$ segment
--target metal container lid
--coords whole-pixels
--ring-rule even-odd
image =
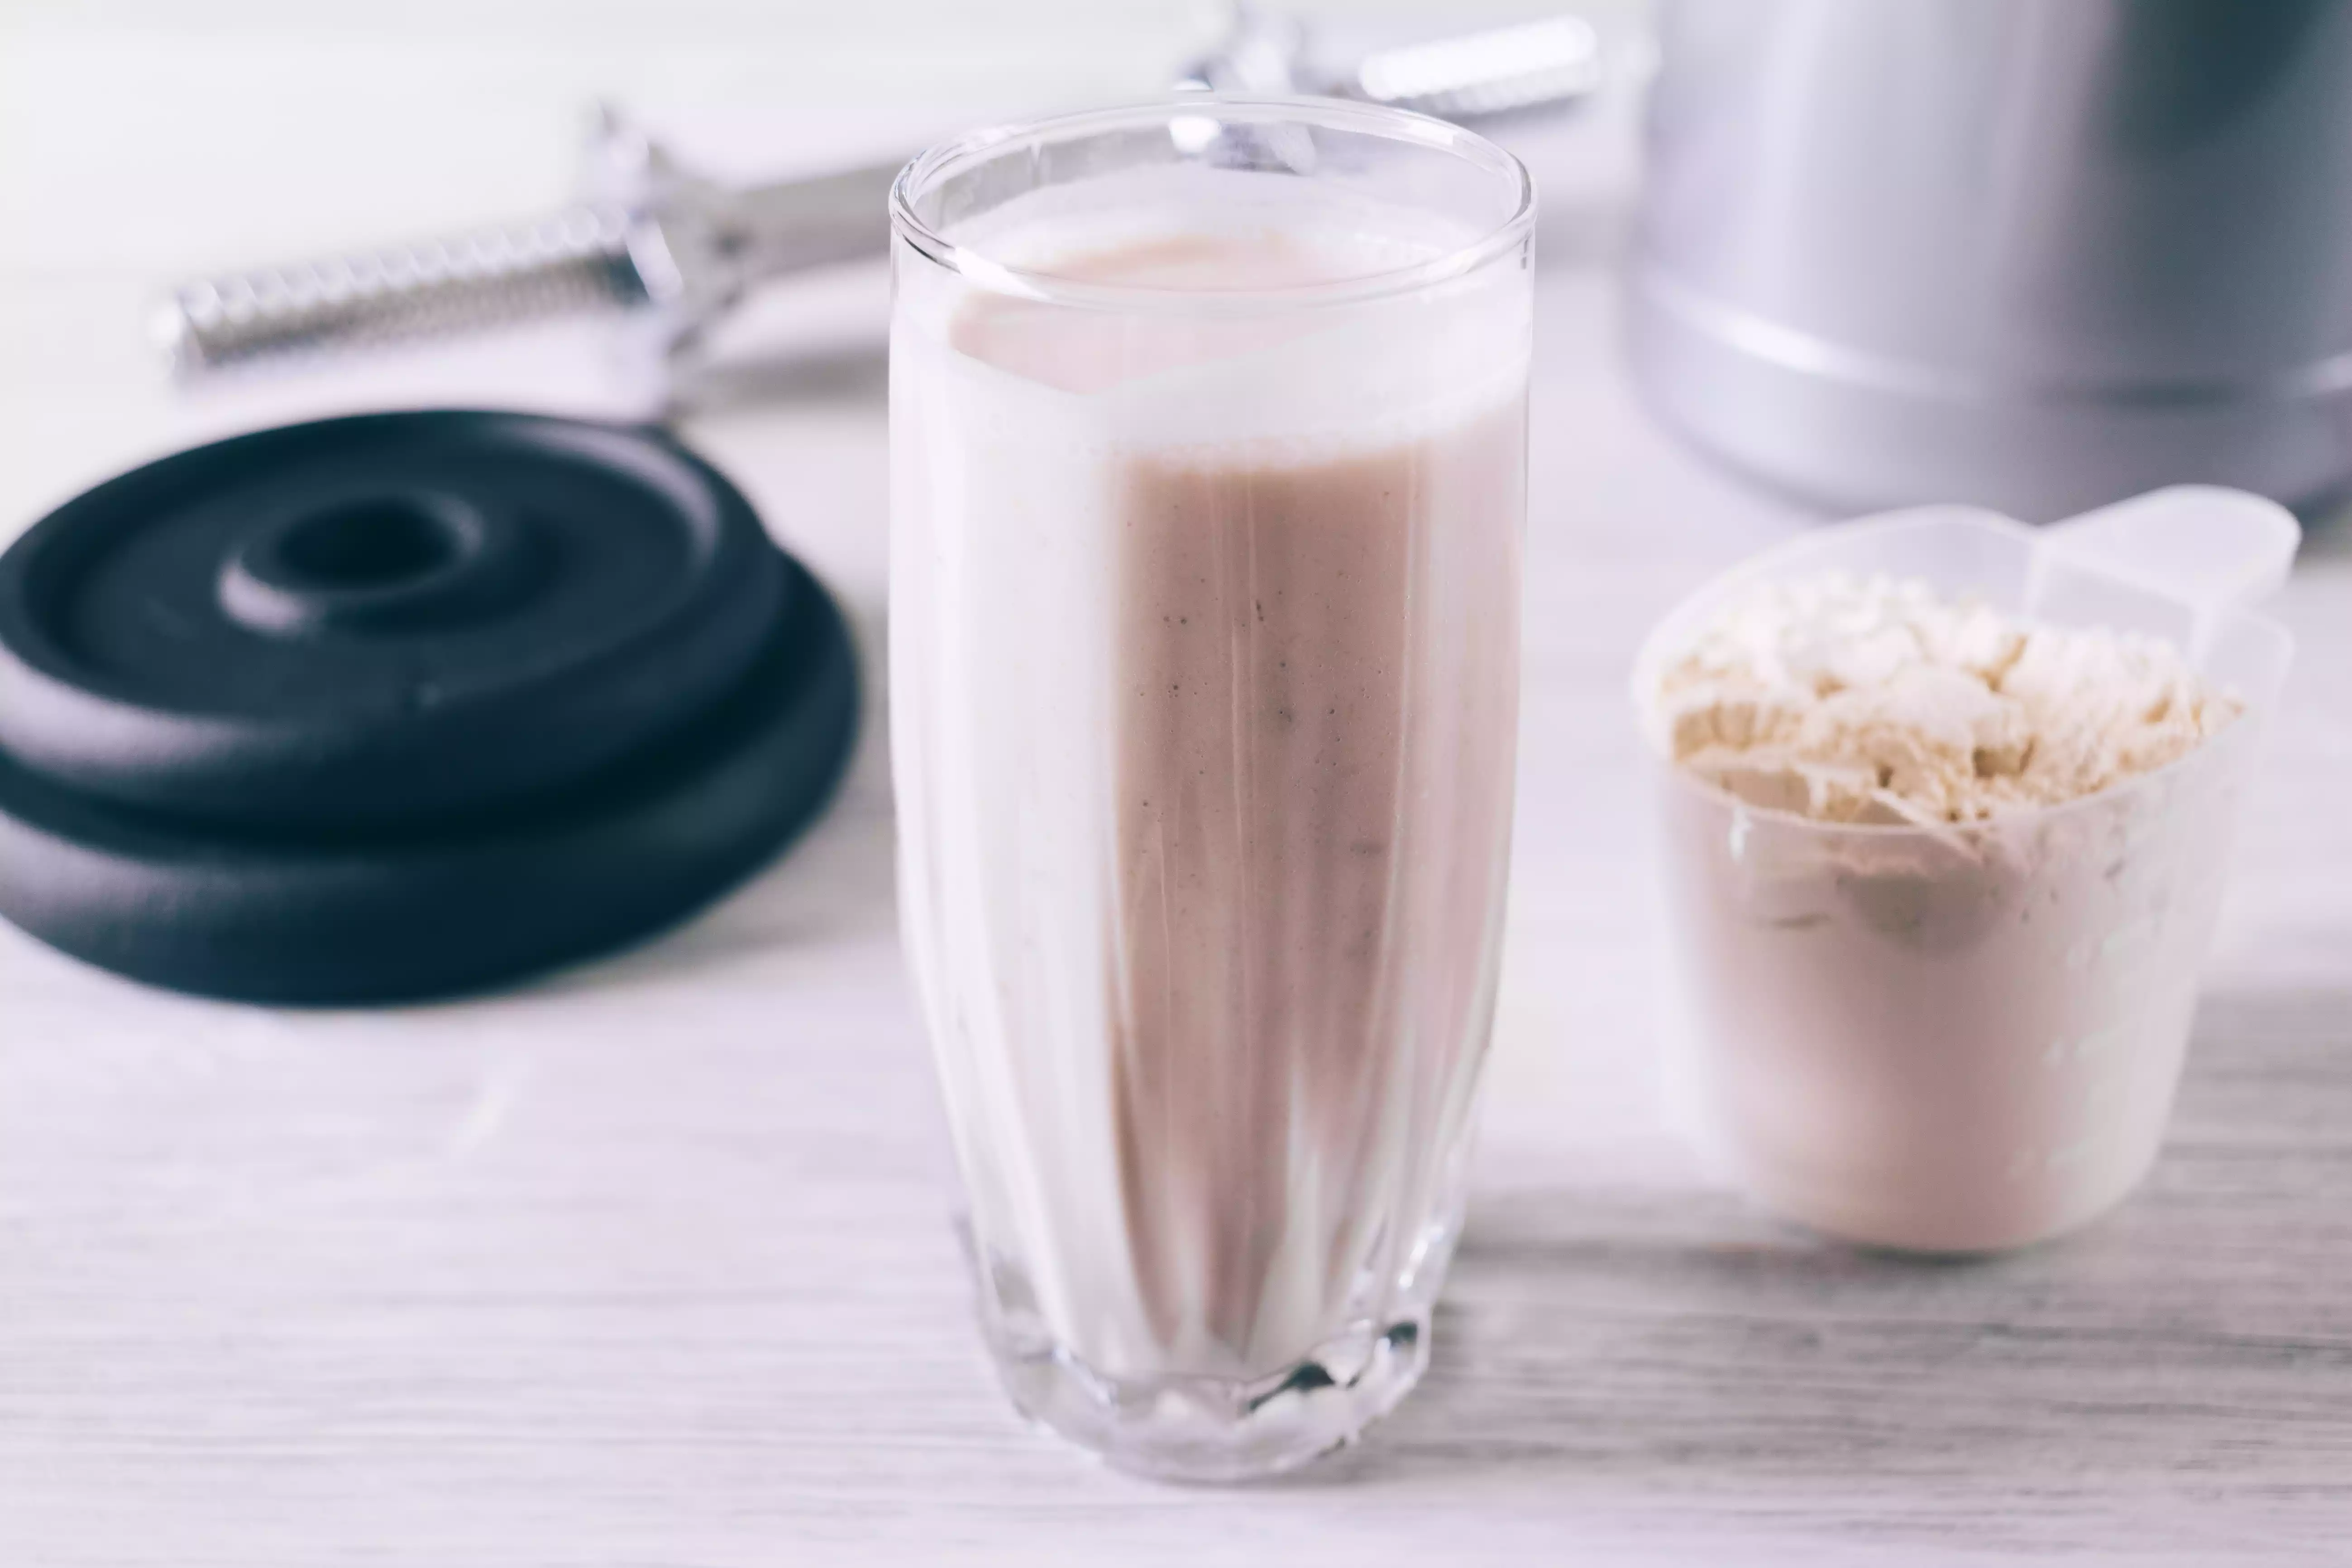
[[[808,574],[773,545],[739,490],[663,432],[509,413],[430,412],[363,416],[260,432],[175,455],[98,486],[41,520],[0,559],[0,913],[62,950],[153,984],[248,999],[319,1003],[383,1002],[486,986],[633,939],[681,915],[761,864],[818,809],[850,745],[856,710],[854,661],[838,612]]]

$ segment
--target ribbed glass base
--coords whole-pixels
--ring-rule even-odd
[[[1456,1220],[1453,1215],[1432,1227],[1395,1289],[1365,1291],[1369,1299],[1386,1298],[1386,1311],[1357,1319],[1288,1367],[1246,1381],[1177,1373],[1119,1377],[1101,1373],[1055,1336],[1033,1306],[1025,1283],[1005,1261],[974,1268],[983,1337],[1013,1403],[1029,1418],[1128,1471],[1154,1479],[1198,1482],[1234,1482],[1275,1476],[1349,1444],[1398,1405],[1416,1384],[1429,1362],[1431,1311],[1452,1250]]]
[[[1228,1483],[1276,1475],[1348,1445],[1397,1405],[1418,1381],[1427,1363],[1428,1331],[1425,1321],[1409,1319],[1376,1329],[1370,1323],[1328,1342],[1288,1370],[1249,1383],[1185,1376],[1131,1379],[1104,1378],[1059,1345],[992,1346],[1007,1389],[1023,1414],[1125,1470],[1160,1479]]]

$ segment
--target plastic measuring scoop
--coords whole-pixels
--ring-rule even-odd
[[[2301,540],[2300,527],[2287,509],[2259,496],[2217,487],[2182,486],[2160,489],[2051,525],[2035,527],[1984,509],[1952,505],[1908,509],[1813,531],[1752,557],[1698,588],[1658,623],[1637,657],[1633,694],[1646,731],[1658,740],[1651,698],[1668,665],[1733,602],[1762,583],[1835,573],[1926,580],[1945,595],[1978,598],[2020,618],[2063,626],[2098,626],[2166,638],[2180,647],[2194,666],[2240,696],[2254,717],[2267,716],[2291,663],[2291,640],[2282,627],[2249,612],[2284,584]]]
[[[1667,1080],[1673,1108],[1706,1154],[1767,1206],[1822,1230],[1865,1243],[1926,1251],[1983,1251],[2025,1245],[2085,1224],[2125,1198],[2156,1158],[2179,1079],[2243,788],[2291,659],[2291,637],[2249,607],[2284,583],[2300,537],[2292,516],[2269,501],[2227,489],[2167,489],[2041,530],[1974,508],[1924,508],[1822,531],[1766,552],[1703,587],[1661,622],[1638,658],[1633,696],[1654,746]],[[2080,799],[1971,823],[1901,826],[1830,824],[1744,803],[1673,765],[1654,694],[1664,673],[1701,631],[1759,583],[1838,573],[1927,580],[1942,596],[1979,598],[2021,620],[2166,637],[2243,708],[2242,715],[2171,764]]]
[[[2184,486],[2161,489],[2076,517],[2039,532],[2025,607],[2033,617],[2065,624],[2130,619],[2142,606],[2132,600],[2154,599],[2188,616],[2184,634],[2178,638],[2192,662],[2203,667],[2237,613],[2267,598],[2284,584],[2301,541],[2300,527],[2286,508],[2261,497],[2217,487]]]

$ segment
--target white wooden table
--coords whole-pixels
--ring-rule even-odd
[[[1995,1263],[1931,1266],[1859,1255],[1779,1227],[1694,1172],[1654,1109],[1633,739],[1620,687],[1643,624],[1705,571],[1801,526],[1801,516],[1706,470],[1643,423],[1616,371],[1604,257],[1624,186],[1623,128],[1601,126],[1549,171],[1521,816],[1507,973],[1471,1218],[1425,1387],[1360,1450],[1297,1481],[1242,1492],[1167,1489],[1116,1477],[1013,1421],[978,1352],[952,1240],[945,1142],[893,935],[887,766],[877,705],[853,776],[824,825],[740,895],[646,949],[484,1002],[395,1013],[283,1013],[187,1001],[121,984],[0,930],[0,1563],[9,1568],[320,1568],[322,1564],[662,1568],[830,1563],[1945,1563],[2011,1556],[2187,1564],[2352,1562],[2352,536],[2320,531],[2279,610],[2303,640],[2300,676],[2251,815],[2172,1141],[2147,1189],[2080,1238]],[[594,404],[577,346],[428,358],[184,405],[152,384],[135,333],[141,302],[168,275],[553,200],[577,100],[608,84],[673,112],[772,114],[878,135],[981,73],[1004,94],[1108,97],[1141,89],[1190,31],[1174,6],[981,8],[877,0],[853,16],[705,1],[663,8],[659,51],[615,9],[446,0],[380,17],[274,0],[131,0],[100,12],[10,0],[0,30],[0,537],[104,473],[203,435],[299,413],[432,399]],[[746,401],[687,422],[857,613],[878,705],[885,446],[876,289],[852,278]]]

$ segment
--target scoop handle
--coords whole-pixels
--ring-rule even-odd
[[[2037,542],[2045,558],[2104,574],[2194,607],[2201,621],[2224,609],[2247,607],[2271,595],[2284,584],[2301,540],[2301,529],[2291,512],[2274,501],[2243,491],[2212,486],[2177,486],[2151,492],[2078,516],[2042,531]]]

